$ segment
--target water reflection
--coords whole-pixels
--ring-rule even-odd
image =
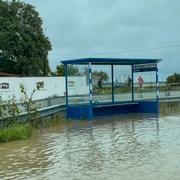
[[[21,141],[0,145],[0,177],[6,179],[54,179],[156,179],[154,178],[163,179],[178,179],[180,175],[179,171],[180,167],[179,161],[180,157],[180,141],[178,137],[180,136],[180,114],[175,114],[164,115],[159,117],[153,114],[149,115],[136,114],[119,116],[105,117],[98,118],[92,121],[69,121],[62,125],[37,131],[30,140]]]
[[[110,120],[108,119],[109,117],[98,118],[98,120],[93,122],[93,127],[91,121],[87,121],[85,125],[86,129],[82,126],[82,121],[74,121],[71,128],[68,125],[67,135],[68,139],[66,147],[67,147],[66,152],[69,158],[68,160],[73,162],[78,161],[81,155],[81,163],[77,166],[82,168],[81,170],[98,172],[108,168],[120,170],[126,169],[131,167],[136,164],[140,166],[145,161],[152,158],[151,152],[156,152],[159,145],[159,125],[158,116],[153,114],[150,116],[137,114],[132,116],[115,116]],[[81,145],[78,152],[73,150],[77,149],[75,141],[77,143],[79,136],[76,136],[77,130],[83,134],[83,137],[81,137]],[[141,133],[139,127],[143,125],[147,126],[146,136],[143,131],[142,136],[141,138]],[[86,135],[84,135],[84,131],[86,131]],[[149,137],[146,141],[145,137]],[[128,162],[129,162],[125,165],[124,162]],[[75,126],[76,131],[73,130]]]

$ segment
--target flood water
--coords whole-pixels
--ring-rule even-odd
[[[75,121],[36,131],[30,139],[22,141],[18,141],[5,144],[0,144],[0,179],[61,179],[74,180],[103,179],[141,180],[156,180],[180,180],[180,112],[172,113],[160,114],[159,117],[152,115],[143,115],[138,114],[98,118],[93,121]]]

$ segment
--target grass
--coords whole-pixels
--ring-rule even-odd
[[[32,130],[32,126],[30,124],[26,123],[24,124],[15,124],[11,126],[3,128],[0,129],[0,143],[5,143],[10,141],[21,140],[27,139],[27,138],[31,136]]]
[[[4,143],[17,140],[24,140],[30,137],[34,129],[41,128],[47,128],[53,126],[60,125],[64,124],[65,120],[65,116],[61,114],[56,114],[58,115],[54,115],[48,118],[44,118],[42,121],[38,121],[35,126],[32,124],[27,122],[21,123],[15,123],[6,127],[0,127],[0,143]]]

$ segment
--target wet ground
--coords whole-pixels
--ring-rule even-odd
[[[167,108],[161,112],[159,116],[152,114],[135,114],[119,116],[104,117],[98,118],[92,121],[79,121],[65,122],[49,128],[45,128],[40,130],[36,130],[31,138],[27,140],[13,142],[5,144],[0,144],[0,179],[58,179],[79,180],[94,179],[135,180],[156,180],[180,180],[180,112],[176,105],[176,110],[172,111]]]

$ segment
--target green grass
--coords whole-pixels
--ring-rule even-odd
[[[6,142],[18,140],[22,140],[26,139],[31,136],[32,130],[32,126],[26,123],[27,124],[17,124],[7,127],[0,129],[0,143],[4,143]]]
[[[6,124],[7,126],[8,127],[2,126],[4,127],[0,127],[0,143],[4,143],[17,140],[24,140],[30,137],[34,129],[35,130],[41,128],[47,128],[53,126],[65,124],[63,123],[67,121],[66,120],[64,114],[55,115],[51,116],[53,117],[46,118],[41,121],[38,121],[35,126],[33,124],[25,122],[23,123],[16,123],[11,125]]]

